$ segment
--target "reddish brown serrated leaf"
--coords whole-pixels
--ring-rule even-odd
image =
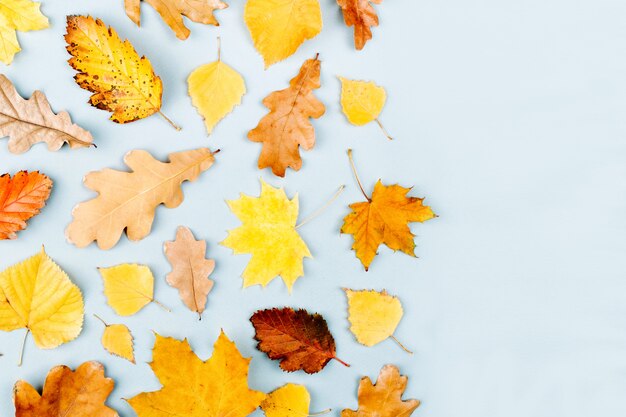
[[[302,370],[310,374],[316,373],[322,370],[331,359],[335,359],[344,365],[350,366],[336,357],[334,339],[329,330],[326,322],[320,314],[309,314],[305,309],[296,310],[286,307],[282,309],[275,308],[257,311],[250,319],[256,331],[255,339],[259,341],[257,348],[268,355],[272,360],[280,360],[280,368],[288,372]]]
[[[49,177],[36,171],[34,172],[20,171],[12,177],[8,174],[0,175],[0,240],[14,239],[18,236],[15,233],[26,228],[26,221],[39,213],[49,196],[53,184]]]
[[[337,0],[337,3],[342,9],[344,19],[346,26],[354,26],[354,42],[357,50],[362,50],[366,42],[372,39],[371,27],[378,26],[379,22],[378,17],[371,3],[377,4],[381,4],[383,0]]]

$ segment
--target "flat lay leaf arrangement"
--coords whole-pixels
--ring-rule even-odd
[[[139,417],[245,417],[260,408],[267,417],[306,417],[331,412],[310,413],[311,395],[305,385],[287,383],[267,393],[252,388],[247,380],[251,359],[244,357],[222,329],[206,362],[198,357],[187,339],[180,340],[153,332],[154,344],[149,365],[161,389],[137,394],[125,400]],[[85,174],[83,184],[97,195],[74,206],[65,239],[77,248],[113,249],[125,234],[130,241],[140,241],[151,233],[158,207],[177,208],[184,200],[184,192],[197,195],[199,191],[182,183],[197,181],[214,164],[217,151],[204,148],[174,151],[161,161],[148,150],[132,149],[122,159],[128,169],[103,168]],[[156,74],[151,62],[98,17],[71,15],[66,18],[66,48],[76,84],[91,93],[89,105],[110,112],[110,120],[122,125],[158,114],[177,130],[181,128],[161,112],[164,81]],[[299,194],[289,197],[284,188],[278,188],[262,180],[258,198],[241,193],[238,199],[226,201],[227,207],[242,224],[228,231],[221,245],[251,257],[241,275],[243,289],[256,285],[266,287],[279,276],[290,294],[297,280],[305,275],[305,258],[312,262],[312,253],[297,229],[320,215],[343,192],[343,185],[324,206],[300,221]],[[38,253],[0,272],[0,331],[24,330],[25,334],[19,361],[20,365],[29,333],[39,348],[52,349],[76,339],[82,331],[85,311],[81,290],[42,248]],[[182,306],[201,319],[211,305],[213,286],[225,284],[213,274],[220,266],[206,252],[214,243],[196,238],[188,227],[179,226],[172,240],[164,242],[162,257],[172,268],[166,275],[154,274],[150,266],[132,261],[112,266],[92,266],[101,276],[102,292],[110,313],[125,317],[151,313],[147,307],[153,303],[170,313],[171,309],[154,299],[155,287],[166,283],[178,293]],[[328,110],[315,94],[322,84],[322,62],[318,54],[304,62],[286,88],[269,93],[261,103],[269,110],[247,134],[249,141],[260,144],[258,169],[270,168],[274,176],[284,177],[288,168],[299,172],[303,163],[300,150],[311,151],[317,142],[314,122]],[[353,236],[352,249],[367,272],[382,245],[415,257],[415,237],[408,225],[437,217],[421,198],[410,196],[412,189],[377,181],[370,196],[366,193],[349,150],[349,162],[365,201],[351,204],[339,232]],[[257,360],[273,360],[285,372],[321,373],[329,364],[351,366],[338,357],[335,339],[323,315],[300,308],[276,307],[257,310],[249,317],[255,339],[246,341],[263,353]],[[118,417],[118,412],[106,405],[115,384],[99,362],[90,361],[73,370],[63,365],[50,369],[41,393],[28,382],[18,381],[14,388],[15,417]],[[20,155],[42,141],[49,150],[95,148],[93,134],[73,122],[66,111],[55,113],[43,92],[37,90],[26,100],[6,76],[0,75],[0,138],[8,138],[8,152]],[[266,69],[294,54],[303,43],[322,32],[322,6],[319,0],[245,0],[242,19]],[[209,134],[241,104],[247,90],[243,75],[221,60],[221,39],[217,37],[217,59],[196,68],[187,77],[186,92]],[[15,240],[37,228],[27,223],[44,210],[54,182],[40,171],[20,171],[0,175],[0,240]],[[412,353],[394,336],[405,313],[400,299],[384,291],[345,289],[347,324],[357,343],[370,347],[391,339],[408,353]],[[343,409],[341,417],[409,417],[421,403],[403,399],[408,380],[395,365],[384,365],[375,383],[363,376],[358,387],[357,410]],[[342,86],[333,109],[340,108],[349,124],[360,126],[375,122],[390,139],[379,118],[387,100],[387,91],[373,82],[338,77]],[[0,60],[9,65],[20,48],[15,32],[45,29],[50,24],[37,3],[27,0],[0,1]],[[181,41],[192,34],[184,20],[218,27],[216,13],[230,6],[219,0],[144,0]],[[137,364],[135,334],[139,330],[109,319],[106,313],[91,319],[100,322],[102,350],[129,366]],[[336,0],[346,26],[353,29],[355,50],[362,50],[380,21],[373,6],[383,0]],[[141,25],[142,0],[117,0],[135,25]],[[211,315],[209,326],[220,328]]]

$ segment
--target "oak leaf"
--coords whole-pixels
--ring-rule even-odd
[[[119,417],[118,413],[104,404],[114,387],[114,380],[105,377],[103,366],[97,362],[85,362],[74,371],[65,366],[57,366],[49,372],[44,385],[42,395],[26,381],[18,381],[15,385],[13,394],[16,413],[14,417]]]
[[[73,56],[68,60],[71,67],[78,71],[74,78],[80,87],[93,93],[89,101],[92,106],[112,112],[110,119],[117,123],[128,123],[159,113],[175,128],[180,129],[161,113],[162,81],[154,72],[150,61],[145,57],[140,57],[128,40],[122,41],[112,27],[108,27],[99,19],[94,19],[89,16],[67,16],[66,50]]]
[[[49,177],[36,171],[32,172],[20,171],[12,177],[8,174],[0,175],[0,240],[13,239],[17,237],[17,232],[26,228],[28,220],[37,215],[44,206],[50,194],[53,184]]]
[[[334,359],[346,366],[350,366],[337,358],[335,350],[335,341],[329,330],[326,322],[320,314],[310,314],[304,309],[295,310],[286,307],[281,309],[276,308],[256,311],[250,320],[255,329],[255,339],[259,342],[257,348],[261,351],[266,353],[270,359],[280,360],[280,368],[288,372],[302,370],[310,374],[316,373],[322,370],[330,360]]]
[[[139,150],[129,151],[123,160],[133,172],[127,172],[105,169],[87,174],[84,179],[85,186],[100,195],[76,206],[73,211],[73,220],[66,230],[66,235],[69,241],[79,247],[85,247],[95,240],[101,249],[109,249],[117,243],[125,229],[129,239],[135,241],[145,238],[150,232],[157,207],[162,204],[169,208],[178,207],[184,199],[181,186],[184,181],[194,181],[204,171],[210,168],[214,161],[214,154],[207,148],[196,149],[169,154],[169,162],[161,162],[153,158],[147,151]]]
[[[287,166],[297,171],[301,168],[302,162],[299,152],[299,147],[309,151],[315,144],[315,129],[308,118],[317,119],[325,113],[325,106],[313,95],[313,90],[320,87],[320,75],[321,63],[317,57],[304,62],[297,76],[292,79],[288,88],[271,93],[263,100],[263,104],[270,109],[270,113],[263,117],[257,126],[247,134],[251,141],[264,143],[258,162],[258,168],[263,169],[270,166],[276,176],[284,177]]]
[[[208,278],[215,268],[215,260],[205,259],[206,249],[206,242],[202,240],[195,240],[193,234],[189,228],[180,226],[177,230],[175,241],[165,242],[164,249],[167,258],[172,266],[172,270],[166,277],[167,283],[178,289],[180,297],[188,308],[200,316],[205,309],[208,294],[213,287],[214,281]]]
[[[190,34],[190,30],[186,27],[183,20],[184,15],[194,22],[219,26],[218,22],[213,14],[214,10],[219,10],[227,8],[227,4],[219,0],[142,0],[146,3],[150,4],[159,14],[163,20],[175,33],[179,39],[184,40],[188,38]],[[140,6],[141,0],[125,0],[125,10],[128,17],[138,26],[140,26]]]
[[[329,409],[319,413],[310,414],[309,408],[310,404],[310,395],[305,386],[291,383],[289,383],[269,393],[260,406],[266,417],[297,417],[318,416],[331,411]]]
[[[347,26],[354,26],[354,42],[356,50],[362,50],[365,45],[372,37],[371,27],[378,26],[379,22],[378,16],[371,3],[377,4],[381,4],[383,0],[337,0],[337,4],[341,7],[343,13],[344,21]]]
[[[134,315],[149,303],[154,302],[164,308],[164,306],[157,302],[153,297],[154,289],[154,277],[152,272],[146,265],[130,264],[122,264],[111,267],[105,268],[98,268],[104,282],[104,293],[107,298],[107,302],[116,313],[122,316],[127,316]]]
[[[253,197],[242,194],[238,200],[226,201],[231,210],[242,222],[241,226],[228,232],[228,237],[220,244],[232,249],[235,254],[251,253],[252,257],[242,275],[244,288],[253,285],[267,286],[278,274],[290,291],[298,278],[304,274],[303,263],[304,257],[312,257],[308,248],[296,230],[299,207],[298,195],[289,201],[284,190],[275,188],[261,180],[261,193],[259,197]]]
[[[303,42],[316,36],[321,32],[323,24],[319,0],[247,0],[244,11],[244,19],[249,31],[256,49],[262,55],[266,69],[275,63],[281,61],[295,53],[295,52]]]
[[[16,31],[22,32],[40,30],[49,27],[49,19],[40,12],[40,3],[27,0],[3,0],[0,4],[0,60],[8,65],[12,63],[14,57],[21,49],[16,36]]]
[[[64,111],[57,114],[53,112],[45,95],[40,91],[35,91],[30,99],[26,100],[21,97],[9,79],[5,75],[0,75],[0,137],[9,137],[8,146],[9,151],[15,154],[19,154],[27,151],[37,142],[46,142],[49,151],[59,150],[67,142],[71,148],[88,147],[93,145],[93,137],[90,133],[72,122],[68,113]]]
[[[128,401],[139,417],[183,416],[188,417],[244,417],[252,413],[266,397],[264,393],[252,390],[248,386],[248,370],[251,359],[242,357],[235,344],[222,331],[215,344],[211,358],[203,362],[192,350],[186,339],[182,341],[157,335],[153,351],[153,359],[150,365],[154,373],[163,385],[160,391],[139,394]]]
[[[357,411],[346,409],[341,412],[341,417],[368,417],[372,416],[383,417],[409,417],[420,404],[419,400],[402,400],[402,396],[406,388],[408,377],[400,375],[399,369],[393,365],[387,365],[382,368],[375,385],[367,376],[361,379],[358,391],[358,399],[359,407]]]
[[[105,328],[101,340],[102,347],[113,355],[118,356],[129,361],[134,364],[135,362],[133,337],[129,328],[122,324],[109,324],[99,317],[100,316],[94,315],[104,324]]]
[[[339,77],[342,84],[341,97],[342,110],[349,122],[360,127],[375,120],[388,139],[393,139],[386,131],[378,118],[386,102],[386,93],[384,89],[372,82],[353,80]]]

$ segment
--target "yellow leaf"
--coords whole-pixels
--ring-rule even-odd
[[[157,417],[174,416],[197,417],[244,417],[252,413],[265,398],[265,394],[249,389],[247,380],[249,364],[251,359],[242,357],[236,346],[222,331],[214,346],[212,357],[206,361],[202,361],[192,350],[186,339],[182,341],[157,335],[153,351],[153,359],[150,365],[153,371],[164,387],[159,391],[139,394],[128,401],[139,417]]]
[[[240,199],[227,202],[231,210],[242,222],[242,226],[230,231],[227,237],[221,244],[232,249],[235,254],[251,253],[252,258],[243,273],[244,288],[250,286],[259,284],[266,287],[276,276],[280,275],[290,291],[297,279],[304,274],[303,267],[303,258],[312,257],[306,244],[295,229],[299,210],[299,204],[297,194],[292,200],[288,199],[283,189],[274,188],[261,180],[261,197],[253,197],[241,194]]]
[[[11,64],[15,54],[21,50],[16,35],[16,30],[25,32],[28,31],[40,30],[49,27],[49,19],[40,12],[40,3],[27,0],[3,0],[0,4],[0,60],[6,64]]]
[[[218,60],[214,62],[196,68],[188,77],[188,92],[192,100],[193,105],[197,108],[199,113],[203,116],[206,128],[210,135],[217,123],[233,110],[235,106],[241,104],[241,98],[246,92],[245,82],[241,75],[231,67],[221,61],[218,51]]]
[[[101,340],[102,345],[108,352],[112,354],[128,360],[134,364],[135,362],[134,352],[133,337],[128,327],[122,324],[109,324],[99,317],[100,316],[95,315],[105,326],[105,328]]]
[[[268,394],[264,401],[261,404],[261,408],[267,417],[305,417],[309,415],[310,395],[305,386],[289,383]]]
[[[136,313],[149,303],[155,301],[153,297],[154,283],[154,278],[150,269],[146,265],[130,264],[122,264],[116,266],[105,268],[98,268],[104,283],[104,292],[107,298],[108,303],[116,313],[122,316],[129,316]]]
[[[257,50],[263,57],[266,68],[292,55],[303,42],[314,37],[320,33],[322,28],[322,18],[319,0],[247,0],[244,12],[244,20],[249,30],[254,44]]]
[[[342,110],[349,122],[355,125],[360,126],[376,121],[387,137],[391,139],[383,127],[378,118],[383,108],[386,101],[386,93],[384,89],[372,82],[353,80],[339,77],[342,84],[341,99]]]
[[[37,346],[44,349],[51,349],[76,338],[82,330],[83,316],[83,299],[79,288],[71,281],[67,275],[45,252],[42,247],[41,252],[22,262],[8,268],[0,273],[0,331],[10,331],[22,328],[26,328],[28,332],[32,333]]]

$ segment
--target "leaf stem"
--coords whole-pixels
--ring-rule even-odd
[[[315,413],[308,414],[308,417],[313,417],[322,415],[330,413],[332,410],[333,409],[329,408],[322,411]]]
[[[297,229],[314,219],[326,210],[343,191],[345,189],[345,185],[341,185],[332,197],[321,207],[307,217],[297,225],[296,224],[295,229]]]
[[[217,36],[217,61],[221,61],[221,37],[219,36]]]
[[[407,349],[393,334],[389,337],[393,340],[406,352],[412,355],[413,355],[413,352],[408,349]]]
[[[386,136],[388,140],[393,140],[393,137],[391,137],[382,124],[378,118],[374,119],[382,131],[385,136]]]
[[[181,129],[181,127],[177,125],[170,119],[160,110],[158,110],[159,115],[160,115],[173,127],[178,131],[182,130]]]
[[[350,367],[351,365],[336,357],[331,358],[337,361],[346,367]]]
[[[356,179],[356,180],[361,191],[364,196],[368,201],[369,202],[371,202],[371,200],[366,193],[359,178],[353,159],[352,153],[352,149],[348,149],[348,151],[347,151],[352,170]]]
[[[171,309],[170,309],[160,302],[153,298],[152,301],[154,303],[160,307],[164,310],[170,313],[171,313]]]
[[[22,366],[25,348],[25,346],[28,334],[30,333],[30,329],[27,328],[26,332],[23,339],[21,347],[20,354],[17,366],[20,367]]]
[[[93,316],[99,320],[107,327],[110,325],[101,318],[101,317],[96,314],[93,314]]]

